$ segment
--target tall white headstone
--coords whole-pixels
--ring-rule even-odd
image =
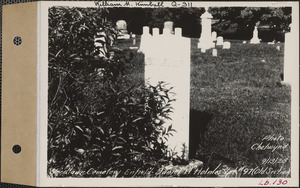
[[[143,29],[143,33],[141,37],[139,52],[143,52],[144,53],[149,49],[151,45],[150,46],[152,36],[150,34],[150,28],[148,26],[144,26]]]
[[[201,36],[198,43],[198,48],[209,49],[213,47],[213,41],[211,35],[212,35],[211,30],[212,15],[208,12],[208,7],[205,7],[205,14],[204,12],[201,16]]]
[[[190,80],[190,39],[179,36],[178,29],[176,29],[178,35],[173,35],[169,34],[170,29],[164,29],[166,33],[152,38],[152,44],[155,44],[155,47],[145,53],[145,80],[149,82],[149,84],[156,85],[162,81],[169,84],[165,87],[174,87],[171,91],[176,93],[170,97],[177,100],[171,103],[173,109],[173,113],[170,113],[171,120],[165,120],[165,128],[172,124],[172,128],[176,130],[176,132],[172,132],[173,136],[169,137],[167,143],[168,147],[173,153],[182,158],[188,159],[189,145],[189,116]]]
[[[253,32],[253,36],[251,40],[250,39],[250,44],[256,44],[260,43],[260,39],[258,37],[258,30],[256,25]]]

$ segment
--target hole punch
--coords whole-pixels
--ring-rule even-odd
[[[17,154],[21,152],[21,146],[19,145],[14,145],[12,149],[15,154]]]
[[[22,38],[18,36],[16,36],[15,38],[14,36],[13,43],[18,46],[21,45],[22,41]]]

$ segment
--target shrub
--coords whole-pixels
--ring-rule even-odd
[[[164,120],[169,119],[169,115],[172,111],[171,102],[174,100],[169,98],[169,89],[165,89],[164,83],[159,83],[156,87],[142,84],[125,88],[120,85],[121,76],[124,72],[126,59],[122,51],[114,45],[116,37],[114,28],[103,21],[100,9],[88,9],[57,7],[52,7],[49,11],[49,40],[48,117],[48,175],[52,177],[87,176],[83,173],[93,169],[97,170],[129,168],[156,166],[156,162],[164,158],[167,154],[166,140],[173,130],[171,124],[167,129],[164,125]],[[100,47],[95,48],[95,37]]]

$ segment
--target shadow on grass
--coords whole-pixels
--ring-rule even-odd
[[[205,132],[207,131],[207,127],[210,121],[212,120],[213,116],[213,115],[209,113],[204,111],[199,111],[190,109],[190,123],[189,130],[190,134],[189,141],[189,147],[190,145],[189,154],[190,158],[194,158],[199,145],[202,139],[204,139]]]

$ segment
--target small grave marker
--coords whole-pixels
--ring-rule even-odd
[[[131,36],[133,40],[133,45],[136,45],[136,36],[137,35],[133,34]]]
[[[224,40],[222,36],[218,36],[220,37],[217,37],[217,41],[216,45],[218,46],[223,45],[224,41]]]
[[[130,38],[130,34],[129,36],[127,29],[127,24],[125,20],[118,20],[116,23],[116,27],[119,32],[118,40],[119,39],[128,39]]]
[[[175,28],[175,35],[179,37],[182,37],[182,28]]]
[[[164,23],[164,29],[169,29],[171,35],[172,33],[173,35],[173,22],[171,21],[167,21],[165,22]]]
[[[276,48],[279,52],[281,50],[280,46],[276,46]]]
[[[212,32],[212,39],[213,41],[217,41],[217,34],[214,30],[214,32]]]
[[[125,20],[118,20],[116,23],[117,30],[119,30],[123,33],[127,33],[127,24]]]
[[[227,41],[228,42],[224,42],[223,45],[223,49],[230,49],[231,47],[231,43]]]
[[[212,51],[212,55],[215,57],[217,57],[217,49],[214,48]]]
[[[152,31],[152,35],[155,36],[159,36],[159,28],[153,28]]]

